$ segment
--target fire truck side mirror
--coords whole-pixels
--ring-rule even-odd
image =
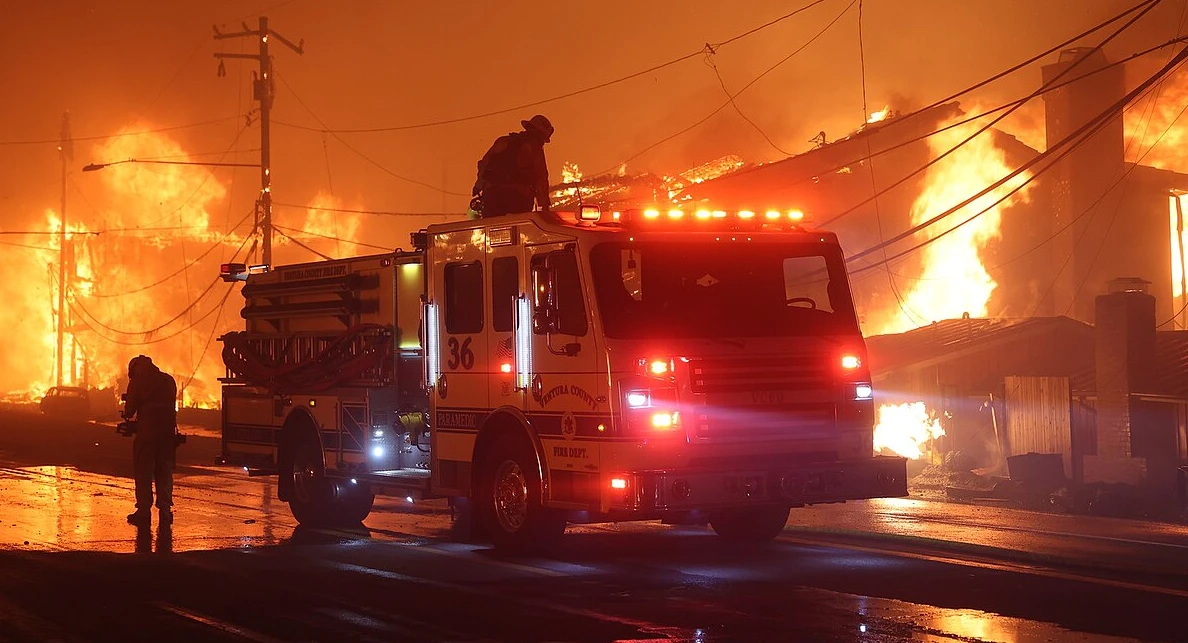
[[[547,259],[534,261],[532,268],[533,305],[533,331],[537,334],[557,333],[557,328],[559,316],[555,303],[555,289],[556,271],[549,263]]]

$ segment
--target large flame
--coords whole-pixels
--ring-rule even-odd
[[[1002,209],[1028,200],[1030,173],[1023,172],[1008,182],[917,234],[917,240],[930,239],[988,208],[984,214],[924,247],[918,274],[907,276],[913,281],[899,286],[906,289],[898,306],[869,323],[872,334],[903,332],[937,320],[960,317],[966,313],[975,317],[986,317],[988,301],[997,285],[987,272],[978,253],[987,243],[1000,237]],[[958,204],[1009,174],[1013,169],[1007,162],[1004,152],[995,146],[990,134],[984,132],[926,170],[923,190],[914,202],[911,213],[912,225],[918,225]],[[934,156],[947,151],[976,132],[979,126],[972,122],[942,132],[929,138],[929,145]],[[993,204],[1019,185],[1023,187],[997,205]]]
[[[209,406],[218,401],[221,367],[214,335],[233,326],[238,316],[220,311],[220,303],[236,306],[220,283],[201,295],[217,276],[217,265],[245,238],[213,231],[210,207],[223,199],[226,190],[217,178],[201,167],[182,165],[121,163],[87,177],[80,187],[107,206],[97,213],[81,206],[68,211],[65,253],[60,251],[61,212],[46,212],[43,242],[16,254],[9,266],[20,279],[7,279],[0,283],[0,294],[6,302],[0,317],[9,323],[3,349],[10,363],[0,376],[0,390],[22,393],[25,399],[36,399],[56,380],[58,270],[63,257],[66,265],[66,291],[63,384],[110,389],[113,405],[130,357],[144,353],[177,379],[185,406]],[[190,160],[178,143],[159,133],[118,136],[94,150],[94,158],[122,160],[129,158]]]
[[[878,410],[878,418],[874,433],[874,446],[877,452],[892,453],[911,459],[921,458],[930,442],[944,435],[945,431],[936,417],[928,412],[923,402],[912,402],[900,404],[882,404]]]
[[[1182,71],[1171,75],[1157,86],[1156,90],[1130,106],[1123,115],[1127,160],[1154,167],[1182,172],[1188,170],[1188,128],[1178,124],[1188,103],[1188,74]]]

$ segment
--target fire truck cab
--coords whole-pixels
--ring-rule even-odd
[[[228,373],[223,392],[223,458],[257,473],[279,475],[278,493],[301,523],[358,522],[370,512],[375,493],[468,499],[476,522],[498,546],[521,546],[549,541],[562,533],[567,523],[659,519],[669,522],[709,524],[720,536],[739,541],[767,541],[782,532],[791,506],[906,495],[906,460],[873,455],[873,390],[840,246],[832,233],[804,229],[787,213],[644,210],[612,213],[584,207],[578,214],[531,213],[436,225],[414,234],[412,251],[287,266],[243,276],[247,330],[222,337]]]

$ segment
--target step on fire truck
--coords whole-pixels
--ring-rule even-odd
[[[499,547],[548,543],[573,523],[660,519],[670,523],[707,524],[727,540],[772,540],[782,531],[792,506],[906,495],[906,460],[873,455],[873,389],[839,243],[833,233],[802,229],[795,213],[651,210],[607,212],[583,206],[576,214],[531,213],[435,225],[412,235],[413,250],[252,270],[239,263],[223,266],[224,279],[243,281],[245,331],[224,335],[223,450],[224,462],[279,477],[278,494],[301,524],[358,524],[370,513],[376,493],[411,498],[466,498],[476,526]]]

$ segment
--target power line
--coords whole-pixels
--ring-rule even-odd
[[[278,229],[278,233],[291,241],[300,247],[325,260],[332,260],[335,258],[316,250],[283,231],[283,230]]]
[[[400,180],[431,189],[440,193],[453,196],[470,197],[469,193],[454,192],[432,184],[396,173],[363,153],[348,143],[336,132],[326,129],[323,133],[328,133],[335,138],[338,142],[358,156],[389,175]],[[283,84],[306,111],[316,120],[324,125],[324,123],[308,106],[301,98],[283,75],[276,74]]]
[[[187,313],[196,308],[198,304],[222,279],[216,276],[208,286],[188,305],[167,321],[153,328],[143,330],[129,331],[116,328],[105,323],[85,308],[77,299],[70,305],[73,309],[77,304],[77,309],[83,313],[98,325],[106,330],[122,335],[133,335],[150,336],[163,329],[180,319]],[[237,256],[251,237],[246,237],[234,255]],[[185,329],[192,328],[196,321]]]
[[[886,246],[908,237],[949,216],[989,193],[1056,152],[1061,150],[1051,162],[1019,185],[1009,190],[991,204],[958,224],[891,257],[885,261],[892,261],[912,253],[948,235],[994,208],[1056,164],[1060,160],[1081,146],[1095,133],[1105,126],[1119,108],[1150,89],[1151,85],[1188,58],[1188,48],[1178,54],[1166,65],[1125,96],[1050,148],[977,194],[928,220],[898,235],[885,243],[868,248],[846,259],[847,263],[863,258]],[[851,270],[851,274],[858,274],[875,268],[885,262],[877,262]]]
[[[279,125],[309,131],[344,134],[400,131],[427,128],[460,123],[520,111],[592,92],[658,71],[696,57],[704,53],[707,48],[715,50],[773,26],[821,4],[829,0],[814,0],[808,4],[742,33],[715,44],[710,45],[660,64],[608,81],[543,99],[506,108],[465,116],[448,119],[404,125],[364,128],[329,129],[323,123],[323,129],[275,121]]]
[[[1137,5],[1032,57],[990,77],[956,92],[929,105],[898,117],[900,122],[923,114],[1036,62],[1053,53],[1104,28],[1145,5],[1159,0],[1145,0]],[[948,130],[1026,102],[1032,96],[1026,96],[962,120],[956,121],[927,133],[911,138],[868,155],[854,157],[818,173],[823,174],[841,170],[855,163],[889,153]],[[1176,38],[1133,54],[1127,58],[1110,63],[1099,69],[1084,74],[1081,79],[1100,73],[1168,46],[1184,42],[1186,38]],[[685,133],[704,122],[725,107],[724,103],[705,118],[691,126],[657,143],[650,145],[626,160],[632,160],[660,144]],[[739,176],[763,169],[767,166],[754,166],[734,172],[731,176]],[[1040,89],[1040,94],[1058,89],[1077,81],[1068,81]],[[809,181],[810,176],[787,183],[788,188]],[[822,227],[838,219],[834,217],[824,224],[818,224]],[[613,170],[608,170],[600,174],[608,173]]]
[[[293,234],[302,234],[325,239],[347,243],[362,247],[365,247],[387,251],[392,251],[391,247],[372,244],[327,235],[306,230],[286,227],[277,225],[275,227],[279,230],[284,230]]]
[[[831,28],[852,7],[856,4],[857,0],[852,0],[839,14],[822,29],[806,42],[790,54],[762,72],[707,115],[689,126],[679,131],[649,145],[618,163],[613,167],[598,173],[596,175],[607,174],[653,149],[694,129],[707,121],[730,105],[732,101],[769,73],[805,49]]]
[[[462,213],[422,212],[409,212],[355,209],[302,205],[278,202],[273,203],[277,206],[298,209],[304,209],[334,212],[400,217],[423,217],[427,216],[442,217],[459,217],[466,216]]]
[[[1082,278],[1072,296],[1068,307],[1065,311],[1065,316],[1071,311],[1080,292],[1091,276],[1093,266],[1099,258],[1109,238],[1109,234],[1113,227],[1121,210],[1122,206],[1120,201],[1114,209],[1100,243]],[[1165,130],[1160,135],[1148,150],[1140,157],[1139,161],[1152,151],[1184,114],[1188,108],[1187,104],[1177,115]],[[1086,228],[1074,246],[1073,251],[1062,266],[1061,273],[1075,255],[1076,247],[1085,236],[1088,229]],[[1152,115],[1159,99],[1158,95],[1152,100]],[[1125,188],[1130,186],[1129,182],[1124,186],[1123,195],[1125,195]],[[1162,92],[1162,80],[1159,87]],[[1150,122],[1149,119],[1145,128],[1149,126]],[[1053,286],[1057,280],[1053,279]],[[1056,278],[1058,279],[1060,273],[1058,273]],[[1144,139],[1146,132],[1144,128]]]
[[[136,121],[141,120],[161,98],[188,66],[190,62],[198,52],[204,45],[206,41],[203,39],[194,47],[174,73],[156,95],[140,113]],[[109,149],[113,141],[109,140],[104,147],[105,152]]]
[[[931,159],[922,166],[907,174],[871,196],[853,205],[820,225],[824,227],[856,211],[867,203],[905,183],[913,177],[938,163],[993,127],[1030,100],[1043,94],[1050,86],[1087,60],[1089,56],[1088,53],[1076,59],[1051,79],[1046,81],[1036,90],[1032,92],[1017,103],[944,152]],[[1147,7],[1091,49],[1089,53],[1096,52],[1131,26],[1144,15],[1155,7],[1160,0],[1146,0]]]
[[[712,53],[707,52],[705,60],[706,65],[712,69],[721,88],[728,98],[736,113],[764,138],[771,147],[785,156],[792,156],[793,154],[783,149],[771,139],[771,137],[750,118],[745,114],[730,93],[726,86],[720,71],[712,58]]]
[[[102,140],[166,132],[192,128],[238,120],[246,116],[241,114],[236,116],[219,118],[195,123],[129,132],[122,132],[114,134],[89,136],[72,136],[71,140],[75,142],[82,141]],[[0,141],[0,146],[55,144],[61,143],[59,138],[52,139],[18,140]]]
[[[870,112],[867,97],[867,86],[863,32],[863,0],[858,0],[857,35],[859,55],[862,102],[862,120],[867,121]],[[883,251],[884,266],[889,286],[899,308],[912,322],[918,325],[922,324],[925,320],[907,305],[894,279],[890,266],[886,262],[887,257],[885,245]],[[870,137],[864,137],[868,162],[864,164],[867,168],[872,192],[878,194],[878,188],[871,158]],[[874,198],[874,204],[878,236],[880,244],[884,241],[885,236],[881,216],[881,210],[878,199]]]
[[[166,282],[187,270],[210,254],[214,249],[222,247],[224,241],[250,217],[255,213],[252,211],[239,221],[232,230],[226,233],[216,241],[206,250],[192,260],[185,264],[178,270],[152,283],[127,291],[119,293],[97,294],[98,293],[89,295],[94,298],[107,298],[124,296],[134,294],[148,290]]]

